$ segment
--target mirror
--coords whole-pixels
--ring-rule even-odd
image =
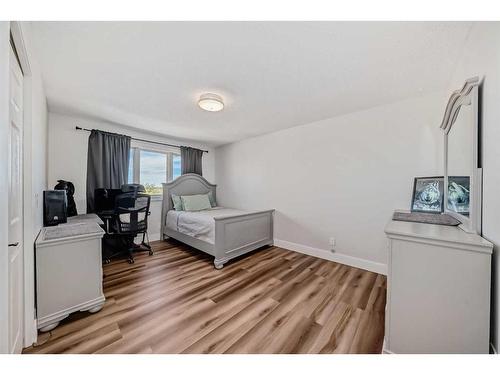
[[[473,134],[473,118],[471,105],[462,105],[455,121],[448,135],[448,152],[447,163],[448,183],[446,208],[459,214],[469,217],[470,195],[470,183],[474,161],[473,160],[472,140]]]
[[[481,234],[481,199],[480,195],[481,189],[481,171],[479,167],[478,150],[478,136],[479,132],[478,115],[478,96],[479,78],[473,78],[466,81],[462,89],[454,92],[449,100],[441,127],[444,132],[444,172],[445,176],[444,203],[444,212],[462,222],[461,228],[468,232]]]

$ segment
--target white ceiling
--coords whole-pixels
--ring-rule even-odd
[[[34,41],[40,62],[50,110],[58,112],[88,116],[175,137],[196,140],[218,145],[371,107],[446,88],[472,23],[456,22],[163,22],[33,22]],[[223,96],[227,106],[221,113],[202,112],[196,105],[197,98],[203,92],[214,92]]]

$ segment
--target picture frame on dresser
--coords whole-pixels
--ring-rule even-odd
[[[452,207],[454,211],[469,218],[470,212],[470,176],[448,176],[448,187],[447,191],[448,197],[447,204]]]
[[[431,177],[415,177],[414,180],[411,204],[411,212],[430,213],[434,213],[439,214],[443,212],[444,196],[443,189],[444,191],[444,180],[443,176],[435,176]]]

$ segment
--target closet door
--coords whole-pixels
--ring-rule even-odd
[[[9,188],[8,231],[8,280],[9,284],[8,309],[9,320],[8,327],[9,331],[8,338],[9,352],[14,353],[21,353],[23,341],[23,319],[24,315],[23,260],[23,179],[22,154],[23,136],[23,75],[15,54],[11,47],[10,54],[10,84],[9,107],[9,161],[8,184]]]

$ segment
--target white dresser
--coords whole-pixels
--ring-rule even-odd
[[[101,240],[105,231],[99,226],[103,222],[95,215],[80,215],[69,220],[67,224],[63,224],[53,227],[42,228],[36,240],[36,290],[37,312],[37,327],[42,331],[47,331],[54,328],[72,312],[81,311],[97,312],[103,307],[105,299],[102,286]]]
[[[388,286],[384,349],[384,353],[489,353],[489,344],[491,259],[493,245],[478,235],[468,233],[456,227],[396,221],[390,221],[385,230],[389,240],[388,263]]]

